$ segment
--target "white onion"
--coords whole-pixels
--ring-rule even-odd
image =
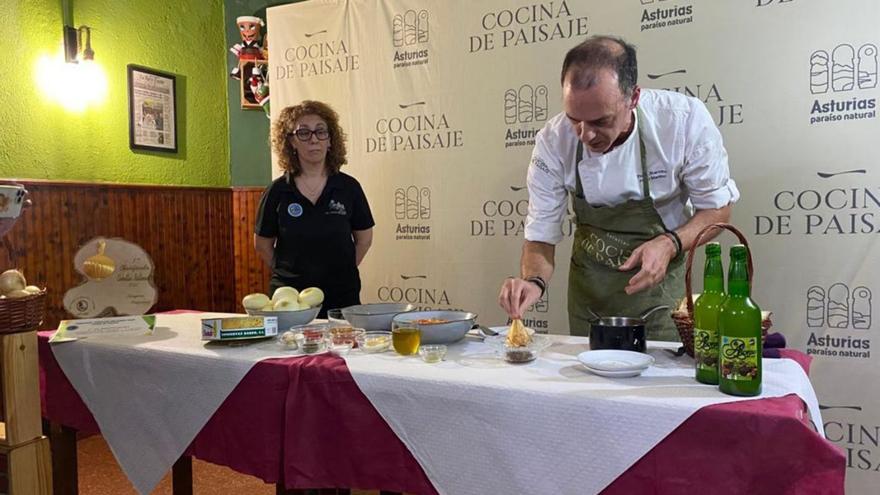
[[[25,287],[25,291],[31,294],[37,294],[43,291],[39,287],[32,285]]]
[[[32,294],[24,290],[17,289],[9,292],[6,295],[9,299],[13,299],[30,296]]]
[[[7,294],[15,290],[19,290],[23,291],[27,285],[26,279],[19,270],[11,269],[0,274],[0,293]]]
[[[252,293],[245,296],[242,301],[242,304],[245,309],[252,310],[260,310],[264,306],[270,303],[269,297],[264,294],[260,293]]]

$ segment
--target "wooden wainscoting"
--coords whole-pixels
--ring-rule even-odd
[[[264,187],[236,187],[232,189],[233,247],[233,257],[235,296],[235,302],[240,301],[245,295],[255,292],[267,292],[271,271],[268,267],[259,257],[253,245],[253,237],[258,205]],[[240,307],[237,311],[243,311]]]
[[[60,320],[69,318],[62,306],[63,293],[84,281],[82,277],[73,267],[73,257],[81,245],[95,237],[121,238],[140,245],[151,257],[155,266],[154,281],[160,295],[153,312],[181,308],[211,311],[240,311],[238,302],[245,293],[267,290],[269,274],[253,249],[252,236],[256,208],[262,188],[213,188],[129,185],[39,181],[23,181],[35,205],[27,209],[7,237],[9,252],[0,254],[0,267],[17,266],[23,270],[30,284],[49,287],[49,298],[44,328],[54,328]]]

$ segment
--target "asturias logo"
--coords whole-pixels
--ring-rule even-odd
[[[394,206],[395,218],[399,221],[396,230],[396,240],[431,240],[431,226],[422,222],[430,219],[431,213],[431,190],[427,187],[419,187],[412,185],[405,188],[401,187],[394,191]]]
[[[343,39],[333,40],[324,40],[328,30],[320,30],[303,34],[309,40],[303,44],[283,49],[284,63],[278,64],[276,68],[276,80],[298,77],[303,78],[356,71],[360,68],[360,58],[349,42]]]
[[[379,287],[377,293],[379,302],[402,303],[409,303],[415,305],[417,310],[447,309],[459,310],[453,307],[449,295],[445,289],[431,286],[427,275],[421,274],[400,274],[400,284],[392,284]]]
[[[807,291],[807,315],[806,319],[808,327],[817,328],[825,326],[832,328],[870,329],[872,318],[872,293],[867,287],[861,286],[850,291],[848,286],[843,283],[835,283],[826,289],[816,285],[810,287]]]
[[[837,282],[827,287],[818,284],[810,286],[806,292],[806,323],[809,328],[825,328],[832,331],[831,335],[811,331],[807,344],[807,354],[831,357],[845,357],[866,359],[870,358],[870,339],[858,331],[871,329],[872,320],[872,291],[864,286],[859,286],[851,290],[845,283]],[[858,332],[843,335],[838,330],[854,329]]]
[[[727,125],[736,125],[744,123],[743,112],[743,104],[730,102],[729,96],[723,95],[717,83],[712,81],[694,82],[671,82],[665,80],[658,83],[668,85],[661,89],[676,92],[699,99],[704,103],[709,111],[713,114],[716,125],[720,127]],[[646,74],[649,80],[658,80],[681,74],[687,74],[687,68],[678,68],[663,72]]]
[[[795,0],[757,0],[756,8],[757,7],[764,7],[772,5],[775,3],[777,5],[788,3],[791,3]]]
[[[840,93],[876,89],[878,80],[878,51],[876,45],[866,42],[857,48],[853,45],[844,43],[838,45],[829,53],[825,50],[816,50],[809,57],[809,85],[811,93],[815,95],[822,95],[829,92]],[[810,124],[876,118],[876,98],[853,96],[843,99],[813,100],[810,113]]]
[[[402,14],[396,14],[392,19],[392,36],[394,48],[403,48],[403,50],[395,50],[393,64],[394,69],[427,64],[429,52],[427,47],[416,47],[429,43],[429,12],[425,10],[409,10]],[[407,48],[417,48],[411,51]]]
[[[480,17],[480,30],[478,34],[469,36],[469,54],[503,48],[515,47],[571,38],[583,38],[589,34],[588,17],[572,13],[568,1],[547,1],[506,9],[487,12]],[[577,7],[581,6],[582,2],[572,2]]]
[[[455,148],[463,146],[463,130],[453,128],[447,115],[443,112],[428,112],[424,110],[427,105],[426,101],[404,102],[398,105],[401,113],[378,118],[375,125],[375,135],[366,138],[366,153],[431,150]]]
[[[505,135],[505,148],[519,146],[533,146],[535,142],[535,137],[543,123],[548,118],[549,102],[548,89],[546,85],[536,85],[524,84],[516,88],[507,89],[504,94],[504,122],[508,125]]]
[[[693,22],[693,14],[694,10],[692,5],[674,5],[666,0],[657,0],[657,5],[652,8],[643,8],[640,20],[640,30],[645,31],[654,29],[671,27],[686,24]],[[642,5],[650,5],[655,4],[655,0],[640,0]]]

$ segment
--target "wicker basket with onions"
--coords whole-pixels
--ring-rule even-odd
[[[11,269],[0,274],[0,333],[12,333],[28,331],[38,328],[43,319],[46,295],[46,290],[32,285],[28,285],[22,271]]]

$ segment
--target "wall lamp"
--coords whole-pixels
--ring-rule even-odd
[[[64,46],[65,62],[70,63],[77,63],[81,60],[94,60],[94,52],[91,46],[91,27],[83,25],[77,28],[68,25],[64,25],[63,29],[64,35]]]

